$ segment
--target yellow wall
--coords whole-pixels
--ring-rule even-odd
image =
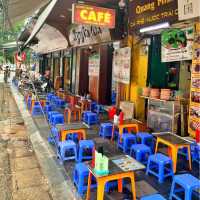
[[[135,37],[129,36],[128,44],[132,49],[132,61],[131,78],[131,82],[130,87],[127,87],[127,100],[129,100],[135,103],[135,117],[140,120],[144,120],[145,112],[145,103],[144,99],[140,98],[139,93],[139,91],[141,88],[146,86],[147,75],[148,69],[148,56],[147,52],[146,55],[143,50],[145,48],[144,47],[141,42],[138,42],[138,41]]]

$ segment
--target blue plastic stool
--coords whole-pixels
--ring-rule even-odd
[[[192,193],[194,190],[195,189],[199,189],[200,187],[200,180],[190,174],[184,174],[180,175],[175,175],[173,180],[169,198],[170,200],[175,199],[179,200],[183,199],[181,198],[176,194],[183,192],[185,193],[185,195],[184,200],[192,200]],[[176,186],[179,186],[178,190],[177,188],[176,190]]]
[[[57,154],[58,158],[60,161],[62,163],[67,160],[73,160],[73,159],[75,160],[77,156],[77,152],[76,145],[72,140],[67,140],[65,141],[59,142],[57,148],[58,148],[57,150]]]
[[[96,113],[94,113],[90,112],[92,113],[87,113],[87,119],[83,121],[86,123],[86,124],[90,126],[91,125],[97,124],[98,122],[98,117]]]
[[[76,143],[77,143],[79,142],[79,138],[77,133],[72,133],[74,134],[67,134],[67,140],[71,140],[75,142]]]
[[[45,113],[48,113],[49,111],[53,111],[53,109],[51,105],[45,105],[44,108],[43,108]]]
[[[58,144],[58,143],[60,140],[60,135],[59,130],[55,127],[53,125],[53,128],[52,126],[50,131],[51,131],[49,138],[48,136],[48,142],[54,144]]]
[[[84,111],[82,114],[82,119],[83,121],[87,121],[88,117],[87,113],[88,114],[89,113],[93,113],[90,111]]]
[[[148,161],[146,173],[147,175],[150,174],[151,174],[157,177],[158,178],[160,183],[162,183],[166,177],[172,176],[173,177],[174,175],[173,170],[173,166],[171,158],[168,157],[163,154],[159,153],[152,155],[149,156]]]
[[[65,107],[65,103],[66,103],[63,99],[57,98],[55,101],[55,103],[56,107],[60,108],[64,108]]]
[[[32,97],[28,97],[27,104],[28,110],[32,109],[31,108],[32,101]]]
[[[123,150],[124,153],[129,153],[130,151],[130,149],[132,145],[137,143],[136,138],[136,136],[130,133],[123,133],[122,135],[122,139],[120,143],[120,136],[118,139],[118,148]]]
[[[148,160],[149,155],[153,154],[152,153],[151,148],[144,144],[133,144],[131,147],[130,152],[130,156],[132,156],[138,161],[144,164],[146,164]]]
[[[152,194],[154,195],[150,195],[142,197],[140,200],[168,200],[166,199],[161,195],[159,194]]]
[[[154,145],[153,142],[153,136],[151,134],[144,132],[138,132],[136,135],[138,143],[144,144],[151,147],[152,150]]]
[[[78,151],[78,155],[76,160],[79,162],[82,162],[82,160],[88,160],[92,159],[92,155],[93,149],[95,145],[93,141],[94,140],[80,140],[79,142]]]
[[[59,113],[60,114],[53,114],[51,117],[50,124],[54,126],[58,124],[64,124],[64,115]]]
[[[58,111],[51,111],[47,112],[47,118],[50,123],[52,115],[56,114],[60,114],[59,113]]]
[[[32,109],[32,116],[36,116],[41,115],[43,114],[42,107],[39,102],[35,102],[35,103]]]
[[[75,185],[77,188],[78,192],[80,196],[83,196],[85,191],[87,191],[88,179],[89,173],[88,166],[87,168],[86,164],[82,163],[77,163],[75,166],[73,173],[73,181]],[[96,183],[94,183],[94,177],[92,177],[91,189],[94,188],[96,188]]]
[[[112,137],[112,130],[113,126],[112,123],[101,123],[101,124],[99,132],[99,136],[102,136],[104,138],[108,137]]]

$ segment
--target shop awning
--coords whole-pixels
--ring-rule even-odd
[[[37,53],[41,54],[45,54],[49,52],[52,52],[60,50],[65,49],[68,47],[68,43],[66,39],[60,32],[60,31],[53,27],[45,23],[37,35],[37,37],[39,41],[39,43],[35,45],[30,47],[34,51]]]
[[[40,16],[39,17],[35,25],[31,34],[28,39],[25,43],[24,46],[27,46],[29,42],[33,39],[40,30],[45,22],[48,16],[49,16],[55,5],[58,0],[52,0],[49,4],[44,10]]]
[[[9,0],[8,3],[8,13],[9,19],[10,19],[12,23],[14,23],[18,21],[26,18],[32,15],[35,11],[39,9],[48,3],[51,0]]]
[[[17,46],[22,44],[22,42],[17,42],[19,43],[15,42],[7,42],[9,43],[5,43],[0,45],[0,49],[13,49],[17,48]]]

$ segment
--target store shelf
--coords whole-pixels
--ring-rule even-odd
[[[155,100],[165,102],[173,102],[175,100],[165,100],[153,98],[145,96],[139,96],[142,98],[151,100]]]

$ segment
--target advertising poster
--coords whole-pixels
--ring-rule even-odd
[[[100,55],[97,53],[94,54],[89,56],[89,62],[88,75],[91,76],[99,76],[100,60]]]
[[[129,47],[124,47],[126,48],[121,48],[114,51],[113,62],[113,75],[114,81],[121,83],[128,84],[130,83],[130,77],[131,59],[131,48]]]
[[[162,62],[169,62],[185,60],[192,60],[193,54],[193,50],[194,32],[194,28],[192,27],[188,27],[190,28],[178,29],[173,29],[167,30],[162,32],[161,38],[162,42],[162,49],[161,47],[162,55]]]
[[[198,129],[200,129],[200,72],[200,33],[199,33],[195,35],[193,47],[193,57],[192,62],[191,81],[190,100],[189,117],[188,128],[188,132],[189,132],[191,136],[195,137],[195,131]]]

